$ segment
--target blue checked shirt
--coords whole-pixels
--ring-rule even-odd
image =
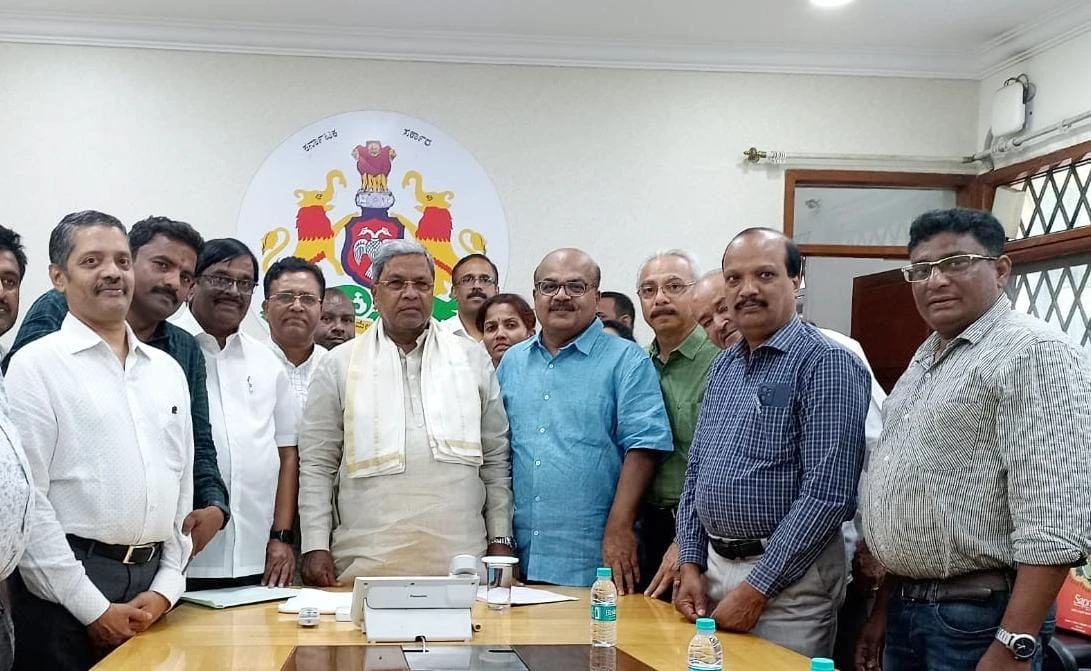
[[[677,518],[677,537],[680,547],[680,562],[706,566],[709,536],[731,539],[767,539],[766,550],[748,577],[748,583],[770,599],[803,576],[845,520],[852,520],[865,447],[864,424],[870,397],[870,377],[856,356],[825,338],[816,328],[794,318],[751,354],[745,341],[721,354],[714,363],[692,446]]]
[[[671,433],[656,371],[647,354],[632,342],[605,333],[598,318],[578,337],[552,356],[536,336],[506,351],[497,372],[510,425],[513,467],[514,525],[523,575],[526,579],[564,585],[589,586],[595,579],[595,569],[602,565],[602,539],[626,452],[631,449],[649,449],[668,454],[673,450]]]

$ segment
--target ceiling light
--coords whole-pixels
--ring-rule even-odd
[[[843,6],[852,2],[852,0],[809,0],[812,4],[819,7],[828,8]]]

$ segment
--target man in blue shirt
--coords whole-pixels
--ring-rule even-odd
[[[802,322],[795,313],[795,291],[799,285],[801,258],[796,244],[770,229],[747,229],[730,241],[723,258],[726,298],[743,340],[723,353],[712,365],[700,419],[694,435],[677,521],[681,571],[675,606],[690,619],[710,613],[722,630],[750,632],[808,656],[828,657],[833,651],[838,609],[845,595],[846,573],[841,523],[853,517],[865,443],[864,426],[870,391],[869,373],[855,355],[824,337],[816,328]]]
[[[646,353],[635,343],[606,334],[595,314],[602,271],[586,253],[575,249],[559,249],[547,255],[534,272],[534,306],[542,328],[540,334],[508,349],[497,371],[510,424],[513,462],[514,526],[523,573],[528,580],[575,586],[591,585],[597,566],[611,566],[620,594],[633,593],[640,576],[634,527],[640,503],[660,458],[672,452],[672,438],[655,368]]]

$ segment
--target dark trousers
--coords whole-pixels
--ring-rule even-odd
[[[640,533],[640,550],[639,554],[641,578],[638,584],[638,591],[645,590],[659,569],[663,556],[675,538],[675,509],[646,506],[642,509],[639,523]],[[668,589],[660,598],[669,602],[672,594],[672,589]]]
[[[882,671],[963,671],[974,668],[992,643],[1008,603],[1010,591],[994,591],[988,598],[980,600],[936,601],[903,599],[896,591],[890,598]],[[1055,627],[1055,617],[1051,612],[1039,633],[1040,647],[1030,666],[1031,671],[1041,671],[1043,663],[1043,651],[1048,645]]]
[[[10,671],[14,662],[14,633],[6,580],[0,580],[0,671]]]
[[[30,671],[82,671],[90,668],[108,654],[112,649],[97,648],[92,642],[86,627],[74,617],[61,605],[41,599],[30,593],[17,571],[10,581],[13,618],[17,644],[14,669]],[[88,556],[84,550],[73,549],[76,559],[81,561],[89,578],[111,603],[126,603],[148,589],[158,570],[159,562],[158,554],[148,563],[127,565],[115,560],[95,555]]]
[[[861,633],[868,620],[872,606],[874,593],[867,589],[855,588],[857,580],[847,587],[845,600],[838,614],[837,636],[833,656],[836,668],[850,670],[854,668],[855,647]]]

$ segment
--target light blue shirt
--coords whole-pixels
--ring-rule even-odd
[[[625,455],[629,449],[648,449],[668,453],[673,450],[671,432],[655,368],[646,353],[633,342],[604,333],[601,321],[597,319],[579,336],[552,356],[538,335],[514,346],[505,353],[497,372],[510,423],[513,466],[514,528],[525,579],[570,586],[589,586],[595,580],[595,569],[602,565],[602,537]]]

